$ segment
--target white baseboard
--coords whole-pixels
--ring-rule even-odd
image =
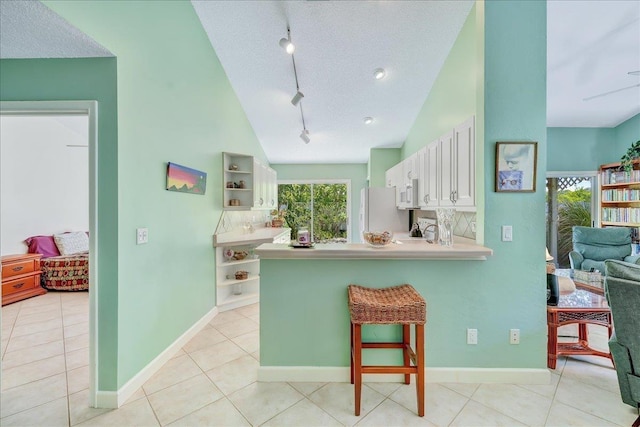
[[[427,382],[438,383],[498,383],[521,384],[549,384],[551,377],[550,371],[544,368],[538,369],[530,368],[432,368],[427,367],[425,371]],[[350,367],[286,367],[260,366],[258,372],[258,381],[265,382],[350,382]],[[380,375],[368,374],[363,377],[364,382],[401,382],[404,377],[400,374]]]
[[[102,408],[117,408],[121,406],[149,379],[167,362],[185,345],[213,319],[218,313],[218,308],[214,307],[183,334],[124,385],[116,392],[104,391],[97,390],[96,399],[97,407]]]

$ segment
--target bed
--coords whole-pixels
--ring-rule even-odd
[[[29,253],[37,253],[43,255],[40,262],[41,270],[41,286],[49,290],[66,291],[83,291],[89,289],[89,265],[88,238],[84,232],[65,233],[61,235],[45,236],[34,236],[25,240]]]

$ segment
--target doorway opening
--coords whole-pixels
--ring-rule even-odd
[[[64,117],[85,117],[86,121],[81,129],[85,135],[86,147],[78,147],[74,145],[85,145],[85,143],[68,143],[66,148],[76,153],[85,151],[83,167],[87,170],[86,177],[88,184],[83,209],[88,219],[87,223],[89,234],[89,278],[90,290],[88,298],[89,303],[88,310],[88,376],[89,406],[97,407],[97,389],[98,343],[97,338],[98,322],[98,259],[98,217],[97,208],[98,196],[97,192],[98,134],[97,101],[1,101],[0,106],[0,116],[5,117],[10,116],[42,118],[58,117],[60,122],[64,122]],[[73,186],[72,182],[59,182],[61,187],[68,188]],[[46,156],[41,153],[33,152],[32,156]],[[55,181],[57,175],[53,175],[50,180]],[[68,194],[63,189],[59,194]]]
[[[546,183],[546,243],[549,251],[556,261],[559,268],[571,268],[568,255],[572,248],[572,226],[579,226],[593,227],[598,223],[597,210],[597,172],[548,172]]]

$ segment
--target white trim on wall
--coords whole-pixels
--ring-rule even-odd
[[[91,286],[89,297],[89,392],[90,406],[96,407],[98,402],[97,394],[98,362],[98,291],[99,286],[98,277],[99,266],[98,261],[98,212],[97,208],[98,198],[97,186],[98,182],[97,174],[98,156],[97,146],[98,142],[98,102],[91,100],[76,101],[0,101],[0,115],[45,115],[84,114],[88,115],[89,129],[88,141],[89,149],[89,222],[90,240],[89,263],[91,267],[89,271],[89,282]]]

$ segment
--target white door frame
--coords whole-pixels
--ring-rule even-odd
[[[89,295],[89,384],[90,406],[97,407],[97,389],[96,385],[98,361],[98,273],[98,209],[97,175],[98,155],[97,145],[98,141],[98,101],[79,101],[0,101],[0,115],[19,115],[23,116],[77,114],[88,115],[89,128],[88,142],[89,148],[89,226],[90,235],[89,254],[89,281],[91,288]]]

